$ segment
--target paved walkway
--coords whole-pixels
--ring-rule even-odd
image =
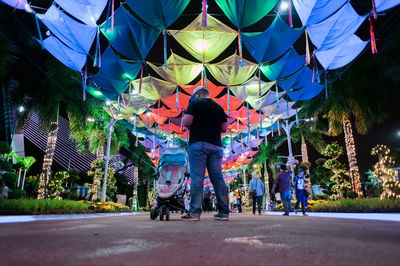
[[[399,222],[400,222],[400,213],[337,213],[315,212],[309,212],[306,214],[310,217],[331,218],[349,219],[362,220],[390,221]],[[279,216],[283,214],[283,212],[265,212],[266,215],[277,215]],[[302,216],[301,212],[296,213],[298,214],[290,213],[291,216]]]
[[[181,221],[178,214],[172,214],[171,221],[150,221],[148,213],[126,216],[115,216],[80,219],[48,220],[25,223],[0,224],[0,235],[1,265],[156,265],[336,265],[397,265],[400,260],[400,226],[398,222],[367,220],[339,219],[311,217],[270,215],[232,214],[229,222],[214,221],[211,214],[204,214],[199,222]]]
[[[113,213],[83,214],[59,215],[16,215],[0,216],[0,224],[5,223],[14,223],[31,222],[45,220],[59,220],[66,219],[89,218],[101,217],[116,216],[124,216],[135,215],[139,213],[133,212],[127,212],[125,213]],[[362,220],[366,220],[389,221],[400,222],[400,213],[340,213],[311,212],[307,213],[309,217],[332,218],[351,219]],[[262,213],[268,215],[281,216],[284,212],[275,212],[268,211]],[[301,211],[297,214],[291,213],[290,216],[302,216]]]

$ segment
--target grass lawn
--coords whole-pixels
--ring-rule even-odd
[[[379,213],[389,213],[400,212],[400,200],[381,200],[378,198],[368,198],[364,199],[343,199],[335,201],[318,200],[316,201],[310,200],[306,211],[313,212],[341,212],[366,213],[370,212]],[[283,211],[283,206],[284,205],[280,204],[274,207],[274,211]],[[292,206],[294,207],[296,202],[292,200]]]
[[[109,202],[88,202],[67,200],[33,199],[13,199],[9,200],[5,200],[0,203],[0,214],[6,214],[4,215],[15,214],[66,214],[89,213],[97,213],[130,211],[128,207],[121,205],[117,203]]]

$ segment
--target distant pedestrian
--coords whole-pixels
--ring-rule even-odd
[[[294,180],[294,188],[297,200],[294,211],[297,215],[297,210],[299,206],[300,202],[301,203],[303,216],[308,216],[306,213],[307,197],[305,187],[304,169],[299,169],[297,175]]]
[[[238,190],[238,195],[237,202],[238,212],[241,213],[242,213],[242,196],[240,190]]]
[[[259,215],[261,215],[261,211],[262,199],[264,195],[265,191],[265,190],[264,186],[262,182],[259,178],[256,172],[252,172],[252,178],[249,184],[249,194],[251,198],[252,196],[253,202],[253,214],[257,213],[256,212],[256,205],[257,203],[258,211]]]
[[[286,164],[282,164],[280,167],[281,170],[276,176],[272,190],[274,193],[278,185],[279,186],[279,190],[284,209],[284,214],[282,215],[289,215],[289,211],[290,213],[292,207],[291,202],[291,186],[290,182],[291,172],[287,170]]]

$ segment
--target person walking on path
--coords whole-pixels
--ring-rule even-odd
[[[194,91],[187,109],[183,118],[183,124],[190,132],[189,146],[188,150],[190,166],[191,186],[190,190],[191,198],[189,212],[185,215],[181,219],[199,221],[202,209],[201,206],[205,173],[205,169],[207,168],[210,180],[213,185],[216,194],[218,213],[213,217],[217,220],[229,220],[229,205],[227,187],[222,174],[222,160],[223,154],[221,138],[221,133],[227,132],[227,117],[222,107],[209,98],[209,92],[205,87],[199,86]]]
[[[304,171],[303,169],[299,169],[297,175],[294,180],[294,188],[297,200],[294,211],[296,215],[297,214],[297,210],[299,206],[300,202],[301,203],[303,216],[309,216],[306,214],[307,194],[305,188],[305,184]]]
[[[274,193],[278,185],[279,187],[280,194],[284,209],[284,214],[282,215],[289,215],[289,211],[290,213],[292,207],[291,202],[291,186],[290,182],[291,172],[287,170],[286,164],[282,164],[280,167],[281,170],[276,176],[272,190]]]
[[[253,214],[257,213],[256,212],[256,205],[257,203],[258,211],[259,215],[261,215],[261,211],[262,199],[264,195],[265,191],[265,189],[263,183],[259,178],[256,172],[252,172],[252,178],[249,184],[249,194],[251,198],[252,196],[253,202]]]

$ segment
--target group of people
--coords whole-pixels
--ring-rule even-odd
[[[209,97],[209,92],[207,88],[203,86],[199,86],[194,91],[184,115],[182,123],[190,131],[190,135],[188,151],[190,166],[190,173],[191,179],[189,212],[180,218],[187,220],[199,221],[202,211],[202,206],[204,203],[203,186],[206,168],[208,172],[210,180],[213,185],[217,202],[217,214],[213,217],[217,220],[225,221],[229,220],[229,215],[230,211],[227,187],[222,174],[222,162],[223,154],[221,138],[221,134],[227,131],[227,116],[223,108]],[[281,169],[276,178],[273,189],[275,190],[279,183],[279,189],[281,193],[285,209],[285,215],[288,215],[291,208],[291,197],[290,192],[291,188],[290,179],[291,172],[288,172],[285,165],[281,165]],[[255,171],[249,185],[249,194],[253,199],[253,213],[256,214],[256,204],[258,213],[261,214],[261,210],[262,200],[265,193],[265,187]],[[297,197],[299,200],[297,204],[302,203],[302,209],[304,216],[305,214],[304,170],[302,177],[300,172],[295,182],[295,189]]]
[[[297,210],[301,203],[303,216],[307,216],[306,211],[307,201],[308,197],[308,193],[305,187],[306,182],[304,176],[304,170],[300,168],[297,173],[297,176],[293,180],[293,185],[291,181],[292,172],[288,170],[285,164],[280,165],[280,172],[276,176],[272,190],[274,192],[280,191],[279,192],[284,209],[284,216],[288,216],[292,209],[291,196],[291,190],[293,186],[293,188],[297,199],[294,210],[295,214],[297,214]]]

